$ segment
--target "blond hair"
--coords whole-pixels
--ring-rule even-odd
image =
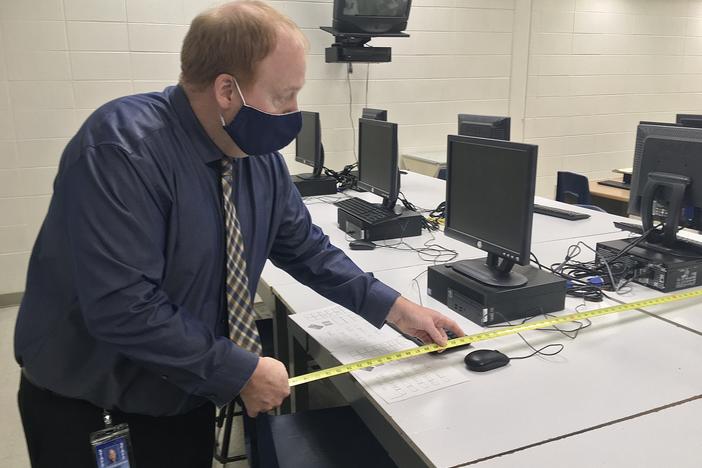
[[[275,48],[279,32],[286,30],[295,33],[304,44],[306,39],[295,23],[269,5],[259,0],[241,0],[210,9],[201,13],[194,18],[185,37],[181,51],[181,83],[200,91],[210,86],[218,75],[225,73],[233,75],[241,86],[247,86],[255,77],[257,65]]]

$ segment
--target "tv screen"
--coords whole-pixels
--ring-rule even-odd
[[[343,11],[343,15],[370,16],[401,17],[406,16],[408,0],[344,0]]]

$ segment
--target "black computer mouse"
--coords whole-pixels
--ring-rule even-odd
[[[497,350],[479,349],[472,352],[466,355],[464,361],[469,370],[477,372],[484,372],[504,366],[509,363],[510,359],[509,357]]]
[[[373,242],[365,240],[355,240],[350,242],[349,243],[349,248],[352,250],[371,250],[375,249],[376,245]]]

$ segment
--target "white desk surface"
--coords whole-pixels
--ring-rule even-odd
[[[393,421],[426,457],[439,466],[450,466],[491,456],[643,412],[702,393],[702,367],[698,363],[702,350],[702,336],[633,311],[595,319],[592,326],[572,341],[553,333],[531,332],[527,334],[534,347],[556,342],[565,343],[566,349],[555,357],[538,357],[514,362],[505,368],[483,374],[472,372],[470,381],[430,394],[391,404],[375,398],[375,405]],[[278,294],[293,311],[304,311],[326,306],[330,303],[298,283],[275,288]],[[422,266],[379,272],[376,276],[414,301],[418,301],[418,290],[411,280],[427,268]],[[456,319],[468,334],[483,330],[426,295],[426,274],[418,277],[423,303]],[[510,336],[488,343],[478,343],[475,348],[497,348],[509,355],[526,355],[528,349],[517,336]],[[455,352],[441,358],[453,360],[459,367],[466,352]],[[568,298],[567,305],[570,313],[579,302]]]
[[[648,468],[674,467],[679,468],[698,468],[700,464],[699,442],[702,431],[702,400],[696,400],[684,404],[605,427],[541,445],[480,463],[480,468],[544,467],[562,464],[572,468],[590,468],[594,467],[611,468],[631,467]]]
[[[348,248],[348,244],[351,239],[337,227],[337,208],[331,202],[336,196],[307,198],[306,202],[313,221],[318,226],[328,235],[332,244],[340,248],[364,271],[375,272],[384,270],[426,264],[415,252],[400,251],[381,247],[371,251],[353,251]],[[619,231],[612,224],[615,219],[624,220],[616,216],[563,204],[538,197],[536,202],[545,205],[565,207],[570,210],[586,212],[592,216],[588,220],[570,221],[538,214],[534,215],[531,243],[535,244],[565,239],[581,238]],[[439,179],[409,172],[402,176],[403,192],[411,202],[422,208],[432,209],[445,199],[445,182]],[[403,239],[409,244],[418,248],[435,237],[436,243],[459,252],[459,259],[476,258],[484,255],[484,253],[461,242],[447,237],[442,232],[428,233],[424,230],[422,236]],[[261,275],[262,288],[259,290],[266,300],[266,289],[296,282],[292,277],[268,261]],[[372,194],[349,191],[346,194],[375,202],[380,198]],[[396,240],[378,241],[379,244],[394,244]]]

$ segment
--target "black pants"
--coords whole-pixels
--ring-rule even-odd
[[[104,428],[102,420],[102,409],[85,401],[63,397],[34,385],[23,375],[21,379],[18,400],[32,467],[37,468],[51,467],[92,468],[96,466],[89,440],[89,434]],[[212,468],[214,441],[215,409],[213,404],[209,403],[184,415],[161,417],[155,417],[112,411],[112,419],[115,424],[127,422],[129,426],[136,466],[140,468],[178,467],[189,468]]]

